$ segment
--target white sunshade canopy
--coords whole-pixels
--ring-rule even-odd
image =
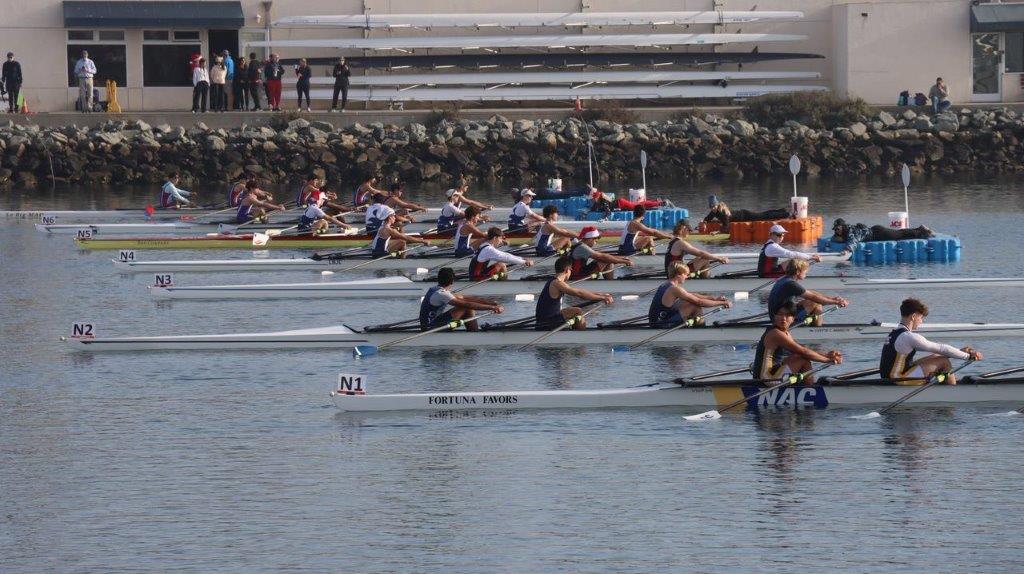
[[[805,17],[801,11],[683,11],[673,12],[593,12],[571,13],[496,13],[492,14],[470,13],[442,14],[365,14],[343,15],[299,16],[278,19],[272,24],[276,27],[321,27],[344,28],[386,28],[439,27],[443,28],[528,27],[569,27],[602,26],[717,24],[741,23],[765,20],[797,20]]]

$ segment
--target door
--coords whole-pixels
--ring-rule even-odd
[[[972,101],[979,102],[996,102],[1001,101],[1002,55],[1000,51],[1001,33],[981,33],[972,35]]]
[[[208,45],[210,54],[220,54],[224,49],[228,50],[233,58],[237,59],[239,56],[239,30],[208,30]]]

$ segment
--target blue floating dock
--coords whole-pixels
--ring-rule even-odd
[[[590,201],[588,197],[573,197],[569,198],[545,200],[535,200],[531,205],[538,213],[544,206],[555,205],[558,209],[559,213],[568,218],[598,221],[605,218],[604,213],[600,212],[585,213],[589,209]],[[645,225],[657,229],[671,229],[678,221],[687,219],[689,215],[688,210],[681,208],[664,208],[660,209],[649,209],[645,215],[644,220]],[[632,219],[632,211],[616,210],[611,212],[607,219],[614,221],[628,221]]]
[[[937,236],[933,238],[892,241],[872,241],[859,244],[851,260],[855,263],[881,265],[887,264],[939,262],[944,263],[960,261],[961,255],[961,242],[959,238],[950,236]],[[816,249],[820,252],[841,252],[847,248],[847,244],[833,241],[829,238],[819,238]]]

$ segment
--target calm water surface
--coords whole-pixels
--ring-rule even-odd
[[[684,409],[352,416],[337,414],[327,395],[337,372],[365,372],[372,391],[607,388],[745,365],[753,352],[722,345],[651,349],[612,355],[606,348],[527,351],[396,350],[358,361],[339,351],[74,355],[56,341],[76,321],[94,321],[102,335],[208,333],[322,326],[341,321],[356,325],[413,317],[415,301],[222,303],[198,302],[153,303],[144,287],[153,278],[114,274],[106,253],[77,252],[66,237],[44,237],[25,223],[0,223],[0,335],[0,572],[279,572],[784,572],[1019,572],[1024,570],[1024,502],[1020,495],[1024,417],[983,416],[1010,410],[1010,405],[916,408],[871,421],[849,419],[864,408],[729,414],[713,424],[683,423]],[[844,269],[873,276],[1021,276],[1024,268],[1018,241],[1024,210],[1018,179],[915,181],[911,220],[964,238],[964,260],[955,264]],[[802,182],[814,212],[875,224],[903,203],[894,179]],[[698,212],[711,192],[739,207],[766,208],[786,203],[790,181],[770,180],[751,184],[652,182],[650,189]],[[1024,321],[1019,292],[997,290],[920,293],[933,306],[932,321]],[[139,206],[152,200],[152,189],[5,191],[1,208]],[[895,307],[909,292],[850,293],[853,306],[832,320],[896,319]],[[179,284],[318,280],[316,275],[267,274],[232,276],[178,274]],[[992,369],[1020,362],[1020,341],[979,341]],[[842,344],[850,370],[875,364],[878,344]],[[642,313],[645,304],[623,302],[601,317],[611,319]],[[153,252],[144,258],[223,257],[215,252]],[[509,317],[532,313],[532,304],[510,303]],[[756,313],[759,301],[739,302],[735,314]],[[413,190],[413,197],[437,197],[437,190]],[[502,198],[498,189],[482,189],[481,196]]]

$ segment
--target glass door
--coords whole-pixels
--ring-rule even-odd
[[[1002,59],[1000,48],[1001,33],[981,33],[972,35],[972,101],[981,102],[997,102],[1001,100]]]

